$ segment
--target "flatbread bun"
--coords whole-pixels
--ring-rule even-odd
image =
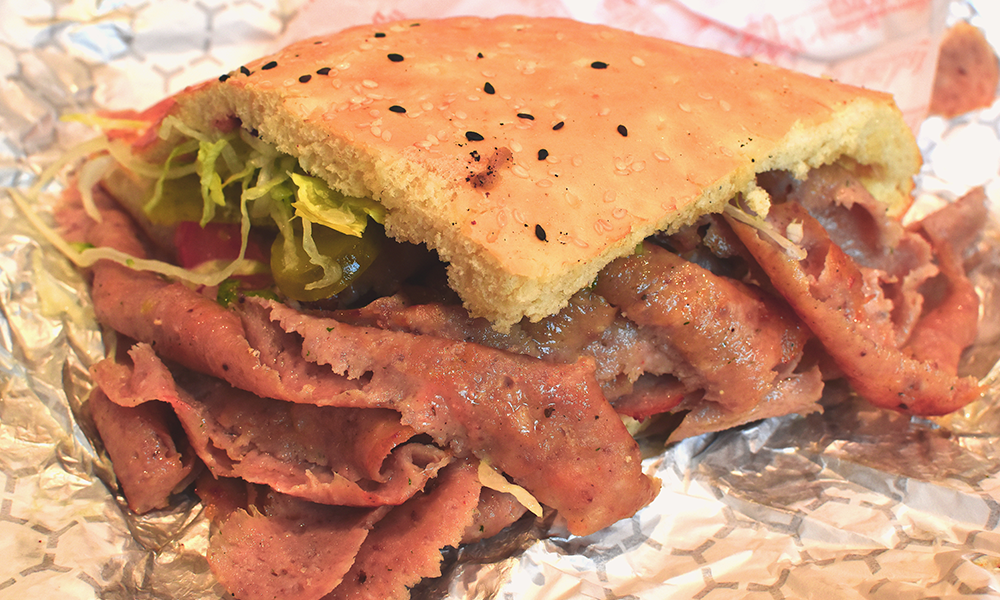
[[[861,175],[865,185],[895,216],[905,211],[920,158],[913,136],[889,95],[798,74],[752,61],[601,26],[561,19],[508,16],[493,19],[461,18],[369,25],[299,42],[179,95],[176,109],[186,121],[205,126],[230,115],[300,161],[304,168],[348,196],[371,197],[385,205],[387,231],[397,239],[428,244],[449,264],[450,284],[471,312],[503,328],[526,317],[534,321],[558,311],[612,259],[632,253],[639,242],[656,231],[674,231],[707,212],[718,212],[738,193],[759,213],[767,210],[768,198],[755,184],[755,174],[781,168],[804,178],[810,168],[839,161]]]

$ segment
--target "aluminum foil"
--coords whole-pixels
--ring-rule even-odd
[[[832,388],[845,399],[822,415],[770,419],[742,429],[690,439],[670,447],[647,443],[644,466],[664,482],[659,497],[635,516],[589,537],[556,536],[534,541],[532,530],[508,539],[509,557],[473,547],[450,553],[447,575],[415,592],[426,598],[660,598],[664,597],[857,598],[1000,597],[1000,366],[1000,242],[986,243],[973,277],[984,301],[979,340],[966,359],[966,370],[987,377],[988,397],[957,414],[938,420],[910,419],[874,409]],[[60,121],[61,115],[103,108],[137,108],[277,48],[295,37],[363,22],[464,13],[522,12],[606,22],[646,33],[694,35],[693,42],[838,73],[844,80],[889,56],[910,56],[912,68],[884,86],[910,85],[905,95],[926,162],[918,177],[918,206],[925,211],[983,185],[995,208],[1000,197],[1000,104],[950,121],[921,118],[928,87],[926,56],[949,20],[964,19],[985,28],[996,46],[1000,20],[993,2],[881,1],[862,4],[886,9],[889,21],[862,20],[837,44],[783,18],[740,17],[722,0],[700,4],[678,0],[569,3],[517,0],[500,8],[471,0],[448,2],[362,1],[338,5],[320,0],[166,0],[162,1],[0,0],[0,186],[27,190],[64,150],[92,135],[84,126]],[[83,281],[25,220],[5,193],[0,198],[0,598],[215,599],[228,596],[215,582],[203,557],[208,527],[193,497],[168,510],[139,518],[128,513],[114,490],[114,475],[79,408],[89,389],[87,367],[103,355],[102,333],[94,321]],[[51,184],[36,209],[48,215],[59,185]],[[860,3],[831,0],[825,4],[842,11]],[[924,50],[924,62],[912,63],[914,48]],[[1000,239],[994,216],[989,240]],[[789,36],[808,43],[787,47]],[[788,4],[816,7],[821,1]]]

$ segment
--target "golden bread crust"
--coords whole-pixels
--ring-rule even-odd
[[[609,261],[630,253],[643,238],[657,231],[677,229],[709,211],[718,211],[737,193],[749,194],[758,209],[766,211],[766,198],[753,194],[755,173],[785,168],[803,176],[809,168],[843,159],[874,167],[864,183],[897,214],[904,211],[920,157],[912,136],[890,96],[795,73],[746,60],[609,28],[566,20],[507,16],[494,19],[463,18],[362,26],[325,37],[304,40],[177,98],[184,119],[208,123],[231,114],[347,195],[373,197],[387,207],[386,229],[396,238],[429,244],[449,263],[450,283],[474,315],[487,317],[501,328],[526,317],[536,320],[557,311]]]

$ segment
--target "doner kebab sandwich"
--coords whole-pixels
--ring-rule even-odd
[[[488,538],[529,512],[553,518],[572,534],[587,535],[635,513],[655,496],[658,483],[643,473],[634,433],[656,431],[670,441],[771,416],[819,411],[825,382],[842,379],[874,406],[915,415],[945,415],[980,396],[977,380],[956,375],[961,352],[975,337],[979,301],[962,265],[985,217],[982,195],[972,195],[913,225],[901,225],[921,158],[914,139],[890,96],[662,40],[569,20],[502,16],[367,25],[300,42],[184,91],[146,110],[86,117],[104,133],[88,146],[59,218],[62,249],[90,273],[96,318],[117,338],[92,372],[96,387],[88,406],[129,504],[137,513],[162,508],[192,484],[213,522],[208,558],[216,577],[234,596],[248,598],[404,597],[420,579],[440,575],[441,548]]]

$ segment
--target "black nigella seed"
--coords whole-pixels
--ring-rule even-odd
[[[220,76],[219,79],[220,82],[224,82],[228,80],[230,76],[228,74],[224,74]]]
[[[386,34],[383,32],[376,32],[374,35],[375,38],[382,38],[386,37]]]
[[[541,225],[536,224],[535,229],[535,234],[537,238],[541,241],[546,241],[546,233]]]
[[[259,138],[259,131],[255,128],[253,129],[251,129],[250,133],[252,137],[257,138]]]
[[[492,84],[488,82],[486,82],[483,87],[483,91],[488,94],[495,94],[495,90]]]
[[[623,125],[618,125],[617,128],[618,133],[624,137],[627,137],[628,133],[627,128]]]
[[[389,111],[396,113],[406,113],[406,109],[404,107],[397,105],[393,105],[389,107]]]
[[[298,81],[301,83],[306,83],[310,81],[312,76],[310,74],[306,74],[299,77]]]
[[[600,61],[595,61],[591,63],[591,67],[595,69],[606,69],[608,66],[608,64],[604,62]]]
[[[393,62],[401,62],[405,59],[404,58],[403,56],[397,53],[391,53],[387,55],[388,59]]]
[[[330,73],[331,69],[330,67],[324,67],[317,70],[316,73],[320,75],[327,75]]]
[[[534,120],[534,116],[528,113],[519,113],[516,115],[520,118],[530,120]]]
[[[262,66],[262,70],[269,70],[274,68],[278,66],[276,61],[271,61]]]
[[[564,124],[564,122],[560,121],[551,128],[554,130],[559,130],[563,128]]]
[[[245,66],[240,66],[240,71],[243,75],[248,76],[251,74],[250,70]]]
[[[549,153],[546,149],[539,149],[537,156],[539,161],[544,160],[548,157]]]
[[[472,131],[467,131],[465,134],[466,139],[469,141],[481,141],[485,138],[480,134],[476,132]]]
[[[476,57],[481,59],[485,57],[484,56],[482,52],[478,52]]]

